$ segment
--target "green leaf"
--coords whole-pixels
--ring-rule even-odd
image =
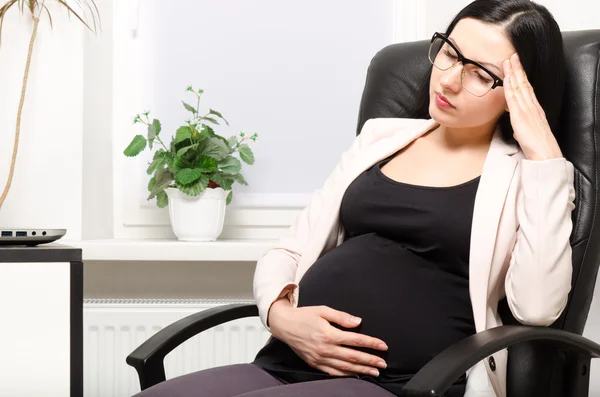
[[[197,113],[196,109],[192,106],[183,101],[182,100],[183,106],[184,104],[185,109],[195,114]]]
[[[186,168],[193,168],[193,164],[188,160],[184,157],[177,157],[169,164],[169,168],[175,173],[176,173],[180,170]]]
[[[152,191],[153,190],[155,185],[156,185],[156,177],[154,176],[149,180],[148,184],[147,189],[148,187],[148,191]]]
[[[201,172],[205,172],[206,173],[215,171],[218,167],[218,162],[214,158],[207,156],[201,156],[198,162],[196,167],[200,169]]]
[[[157,205],[159,208],[163,208],[167,207],[168,203],[168,197],[165,191],[163,190],[158,193],[156,197],[157,197]]]
[[[229,145],[229,141],[223,137],[215,133],[213,128],[207,125],[203,124],[199,135],[198,136],[198,140],[200,141],[209,137],[214,138],[215,138],[222,140],[228,147]]]
[[[131,142],[123,152],[125,156],[130,157],[134,157],[136,156],[144,150],[146,146],[146,139],[144,136],[140,135],[136,135]]]
[[[166,162],[164,158],[157,158],[151,162],[146,171],[148,175],[150,175],[155,172],[158,168],[163,167]]]
[[[158,119],[154,119],[152,124],[154,131],[154,136],[158,136],[160,134],[161,130],[161,123]]]
[[[155,160],[159,158],[168,159],[168,151],[167,153],[164,149],[160,149],[156,151],[153,156],[153,160]]]
[[[194,182],[190,184],[182,185],[178,184],[177,186],[180,191],[190,196],[198,196],[201,192],[205,190],[208,185],[209,179],[207,175],[201,174],[199,178]]]
[[[230,154],[232,152],[230,148],[229,149],[229,144],[228,140],[221,136],[217,135],[215,135],[215,138],[221,140],[224,144],[228,151],[227,153]]]
[[[154,120],[153,123],[148,125],[147,132],[147,137],[148,141],[152,141],[156,138],[157,132],[155,122],[158,120]],[[158,123],[160,127],[160,122],[158,122]]]
[[[219,161],[229,155],[229,147],[221,139],[215,138],[208,138],[202,141],[201,140],[198,150],[199,153],[203,155],[212,157]]]
[[[223,161],[219,163],[219,167],[222,171],[223,173],[230,174],[235,174],[240,172],[241,168],[241,162],[236,158],[231,156],[227,156]]]
[[[220,125],[218,121],[216,119],[209,117],[202,117],[203,120],[206,120],[214,124],[219,125]]]
[[[197,143],[182,148],[177,151],[177,156],[182,156],[190,150],[195,149],[197,148],[199,144]]]
[[[239,146],[238,151],[239,149],[240,158],[246,163],[250,165],[254,164],[255,160],[254,155],[251,149],[248,145],[244,144],[243,144]]]
[[[215,137],[216,135],[213,128],[207,125],[202,125],[202,128],[198,136],[198,140],[202,140],[209,137]]]
[[[215,110],[211,109],[210,109],[209,113],[215,115],[224,121],[225,121],[226,124],[229,125],[228,121],[223,117],[221,113]]]
[[[176,132],[176,136],[174,142],[176,144],[181,142],[187,139],[191,139],[191,128],[188,126],[181,126]]]
[[[243,185],[249,186],[248,185],[248,184],[244,177],[243,178],[242,174],[236,174],[232,176],[234,177],[234,179],[239,183]]]
[[[229,191],[229,192],[226,199],[226,205],[229,205],[231,203],[232,199],[233,192],[231,191]]]
[[[170,185],[173,180],[173,174],[168,171],[160,171],[155,175],[156,181],[150,192],[148,199],[149,200],[156,196],[159,192],[163,190]]]
[[[157,151],[156,151],[153,156],[153,161],[152,161],[147,169],[147,174],[150,175],[158,169],[164,166],[168,160],[169,158],[168,153],[161,149]]]
[[[148,144],[150,149],[152,149],[154,140],[159,134],[161,130],[161,124],[159,120],[155,119],[154,119],[152,124],[148,126]]]
[[[230,148],[234,148],[238,142],[237,136],[231,136],[228,141],[228,144]]]
[[[234,180],[234,179],[225,175],[219,173],[215,173],[211,175],[210,176],[211,181],[212,180],[219,185],[225,190],[231,190]]]
[[[196,168],[185,168],[180,170],[179,170],[175,176],[175,181],[180,185],[186,185],[191,183],[197,180],[202,174],[201,170]]]

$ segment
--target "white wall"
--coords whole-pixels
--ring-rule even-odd
[[[575,0],[571,1],[557,0],[538,0],[536,3],[543,5],[551,12],[558,23],[562,31],[593,29],[600,29],[600,20],[598,17],[600,10],[600,4],[595,0]],[[464,7],[469,4],[473,0],[454,0],[450,1],[442,0],[421,0],[418,6],[420,8],[419,17],[420,21],[416,23],[421,26],[416,29],[416,35],[415,39],[428,39],[436,31],[444,31],[455,15]],[[400,9],[406,9],[405,5],[412,5],[412,1],[399,0],[398,2],[403,5]]]
[[[86,31],[84,37],[83,71],[84,75],[83,98],[83,133],[82,192],[82,239],[88,239],[113,238],[113,160],[112,145],[113,137],[112,133],[113,113],[113,70],[117,66],[113,64],[112,44],[113,40],[113,0],[95,0],[100,14],[102,29],[96,34]]]
[[[68,228],[68,238],[81,238],[82,179],[83,73],[83,29],[80,24],[68,19],[66,13],[49,3],[54,19],[54,30],[50,29],[47,17],[43,18],[39,28],[29,77],[28,88],[22,119],[20,144],[15,174],[11,191],[0,212],[0,225],[11,227],[40,228]],[[0,182],[0,189],[4,187],[8,174],[15,130],[16,116],[32,23],[30,18],[22,17],[15,5],[6,16],[0,51],[0,88]]]
[[[594,29],[600,29],[600,3],[595,0],[573,0],[569,1],[561,0],[540,0],[538,3],[545,5],[557,21],[562,31]]]

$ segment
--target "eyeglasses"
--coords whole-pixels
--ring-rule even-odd
[[[432,37],[429,52],[429,59],[433,66],[440,70],[445,71],[450,69],[460,62],[463,66],[461,77],[461,84],[464,89],[473,95],[481,97],[488,93],[490,90],[503,85],[503,80],[479,63],[464,57],[454,44],[450,42],[446,35],[441,33],[436,32]]]

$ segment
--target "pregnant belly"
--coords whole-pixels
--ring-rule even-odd
[[[446,347],[474,333],[472,310],[468,290],[468,280],[453,274],[441,271],[436,264],[428,262],[396,242],[373,234],[366,234],[349,239],[317,260],[304,275],[299,284],[299,306],[310,306],[325,305],[361,317],[362,321],[359,327],[345,330],[377,337],[385,341],[389,348],[385,353],[369,349],[359,349],[380,356],[386,360],[388,367],[385,371],[390,375],[415,373],[432,358]]]

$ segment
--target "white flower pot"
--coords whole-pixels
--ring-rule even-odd
[[[168,197],[169,205],[168,204],[171,224],[174,233],[180,241],[216,241],[219,236],[222,232],[226,208],[226,198],[229,192],[220,187],[218,188],[207,188],[200,195],[193,197],[185,194],[175,188],[169,188],[165,189]]]

